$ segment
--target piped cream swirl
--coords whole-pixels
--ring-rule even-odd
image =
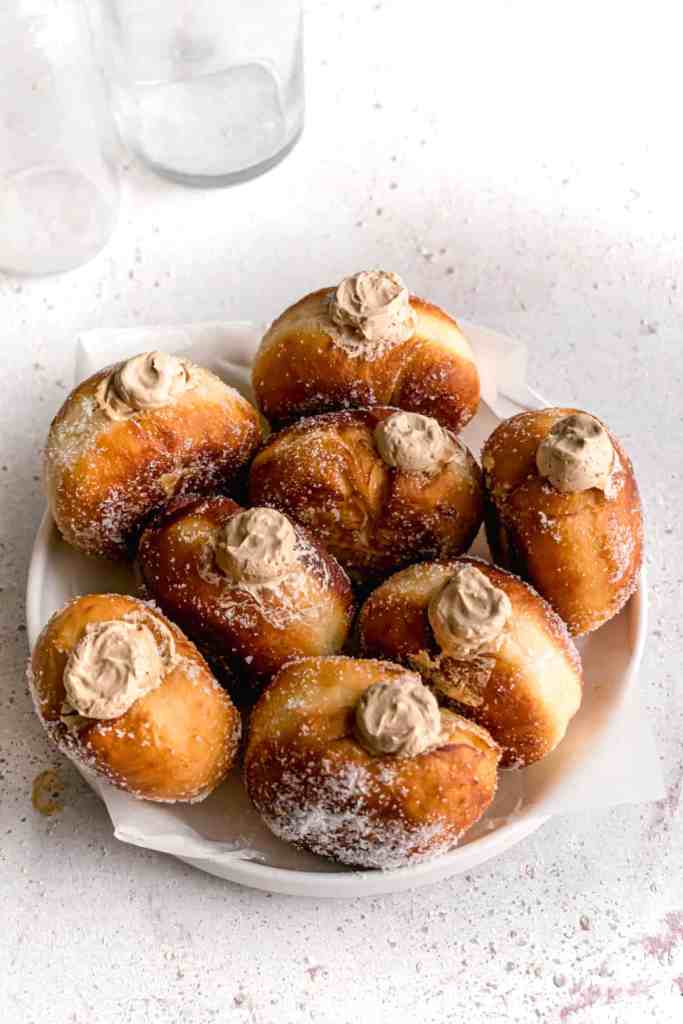
[[[355,728],[357,739],[368,752],[375,755],[389,754],[403,758],[413,757],[437,745],[441,734],[441,717],[436,699],[417,674],[408,672],[394,682],[382,681],[374,684],[364,691],[355,708]]]
[[[221,571],[235,582],[243,582],[249,584],[271,584],[280,580],[300,566],[296,531],[288,518],[278,511],[268,508],[255,508],[235,514],[223,527],[217,539],[215,549],[215,560]]]
[[[377,425],[374,432],[375,442],[380,455],[386,464],[407,473],[423,473],[434,474],[450,462],[462,455],[462,450],[457,442],[434,418],[415,413],[401,411],[392,414]]]
[[[428,618],[436,640],[443,651],[455,659],[468,660],[481,654],[495,652],[500,646],[505,626],[512,612],[512,606],[506,593],[491,582],[486,575],[473,565],[460,565],[441,590],[434,595],[428,607]]]
[[[558,420],[538,446],[536,460],[539,473],[549,481],[559,491],[565,493],[586,491],[591,488],[608,489],[615,460],[615,453],[609,434],[596,418],[580,411]]]
[[[82,638],[70,654],[64,671],[63,680],[68,708],[87,718],[112,719],[123,715],[134,702],[160,685],[165,675],[175,661],[175,645],[171,633],[160,623],[155,623],[154,631],[138,616],[125,619],[96,622],[88,625]],[[163,632],[163,642],[159,644],[155,631]]]
[[[144,410],[160,408],[171,403],[178,396],[195,385],[191,364],[184,360],[160,351],[154,351],[141,354],[131,358],[116,368],[100,383],[97,393],[98,405],[111,420],[122,420]]]
[[[377,358],[390,348],[413,337],[416,329],[416,315],[410,303],[410,294],[400,277],[394,273],[380,270],[359,272],[343,279],[331,296],[329,313],[332,324],[341,329],[333,332],[333,340],[351,356],[361,356],[368,359]]]

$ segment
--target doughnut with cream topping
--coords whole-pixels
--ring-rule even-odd
[[[381,406],[305,418],[271,437],[252,462],[249,475],[250,503],[277,507],[306,527],[327,547],[356,580],[375,580],[415,560],[458,555],[470,546],[481,524],[483,510],[481,472],[469,450],[434,418]]]
[[[414,863],[455,848],[460,836],[479,819],[495,797],[499,749],[485,730],[449,710],[440,708],[417,674],[390,662],[337,657],[318,657],[298,659],[284,666],[261,696],[251,716],[244,765],[245,781],[250,797],[269,828],[278,837],[317,854],[355,867],[388,869]]]
[[[146,352],[92,375],[72,391],[50,425],[44,460],[45,486],[52,515],[65,541],[88,554],[120,559],[132,557],[140,530],[151,515],[175,495],[225,492],[261,442],[261,427],[257,411],[238,392],[205,369],[187,360],[161,352]]]
[[[146,587],[164,611],[194,640],[228,686],[238,703],[249,702],[258,690],[290,657],[337,653],[343,646],[351,623],[353,604],[349,580],[340,565],[303,528],[273,508],[242,509],[229,498],[177,499],[143,532],[138,553],[138,562]]]
[[[240,715],[194,645],[154,607],[132,597],[112,594],[95,594],[78,597],[51,618],[38,639],[27,671],[36,712],[53,743],[77,763],[135,797],[160,802],[194,802],[202,800],[225,779],[236,757],[241,730]]]
[[[619,612],[637,585],[643,554],[643,521],[639,492],[631,463],[619,440],[595,417],[575,409],[549,408],[521,413],[501,423],[486,442],[482,454],[486,491],[486,532],[494,561],[529,581],[565,621],[572,635],[581,635],[599,627]]]
[[[362,655],[395,660],[420,673],[439,699],[486,728],[502,749],[502,767],[525,766],[549,754],[564,737],[569,722],[580,706],[582,695],[581,661],[564,625],[548,604],[525,583],[503,570],[476,559],[466,558],[453,561],[415,565],[398,572],[379,586],[367,599],[359,614],[358,633]]]
[[[387,404],[432,417],[457,434],[477,411],[480,388],[478,373],[469,344],[457,324],[446,312],[411,294],[397,274],[380,270],[362,271],[343,279],[339,285],[310,293],[283,312],[265,334],[253,365],[252,380],[257,402],[265,417],[278,427],[305,416],[336,410]]]

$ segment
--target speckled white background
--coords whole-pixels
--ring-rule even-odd
[[[482,0],[477,4],[318,1],[310,6],[307,26],[308,120],[303,142],[275,172],[231,191],[192,192],[162,183],[132,164],[125,168],[122,215],[112,244],[90,265],[66,276],[34,282],[0,276],[1,444],[0,486],[2,679],[0,689],[0,1019],[8,1024],[156,1024],[160,1022],[257,1024],[373,1020],[502,1024],[566,1021],[576,1024],[675,1024],[683,1016],[683,829],[680,815],[683,745],[681,590],[683,555],[679,517],[683,494],[683,314],[678,32],[671,3],[547,3]],[[399,270],[417,292],[470,318],[522,334],[533,348],[530,382],[555,401],[579,404],[605,417],[633,454],[648,512],[648,560],[652,585],[651,635],[641,675],[647,711],[655,727],[668,789],[664,802],[554,820],[517,848],[465,877],[408,895],[357,902],[314,902],[260,894],[202,875],[173,860],[116,843],[102,807],[69,765],[47,747],[24,690],[23,590],[31,542],[41,511],[38,452],[49,421],[71,380],[73,335],[80,328],[203,319],[269,317],[302,293],[359,267],[379,264]],[[30,806],[33,776],[55,764],[65,787],[62,812],[45,819]]]

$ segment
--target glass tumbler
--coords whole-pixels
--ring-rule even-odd
[[[114,226],[119,204],[118,139],[106,98],[104,79],[95,62],[87,20],[80,0],[4,0],[0,7],[0,269],[26,274],[45,274],[66,270],[86,262],[104,246]]]
[[[158,173],[185,184],[199,186],[223,186],[253,177],[274,165],[295,145],[303,126],[302,13],[298,0],[97,0],[99,35],[110,80],[115,115],[126,143]]]

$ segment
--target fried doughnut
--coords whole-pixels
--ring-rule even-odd
[[[96,594],[77,598],[52,617],[36,643],[28,671],[29,683],[37,713],[51,740],[75,762],[136,797],[159,802],[194,802],[202,800],[224,780],[236,757],[241,730],[240,715],[193,644],[155,608],[128,595]]]
[[[51,513],[65,541],[87,554],[119,559],[133,556],[135,542],[146,519],[175,495],[223,492],[259,446],[262,434],[258,413],[247,400],[209,371],[188,361],[160,352],[148,352],[101,371],[81,383],[68,397],[50,426],[44,457],[45,484]]]
[[[310,529],[356,580],[376,580],[416,560],[457,555],[468,549],[480,526],[484,512],[481,472],[469,450],[432,418],[381,406],[368,409],[331,413],[305,419],[271,437],[252,462],[249,477],[250,503],[279,508]]]
[[[563,623],[547,603],[526,584],[505,571],[477,559],[469,558],[411,566],[389,578],[368,597],[359,614],[358,632],[361,654],[392,659],[420,672],[437,697],[486,728],[503,750],[501,767],[525,766],[549,754],[564,737],[569,722],[578,709],[582,698],[582,671],[579,657]]]
[[[187,632],[225,681],[238,703],[249,702],[261,686],[291,657],[338,652],[344,644],[353,614],[353,601],[348,578],[336,561],[302,528],[274,509],[242,509],[229,498],[215,498],[175,501],[143,532],[137,561],[148,590],[163,610]]]
[[[377,404],[393,406],[435,418],[443,425],[457,434],[476,413],[480,391],[479,377],[470,346],[455,321],[441,309],[410,294],[401,280],[393,273],[372,270],[347,277],[336,287],[314,291],[287,309],[271,326],[263,338],[253,366],[252,380],[257,402],[266,418],[279,427],[301,416]]]
[[[619,612],[636,588],[643,555],[643,525],[640,498],[631,462],[620,443],[597,418],[574,409],[550,408],[521,413],[500,424],[485,444],[482,455],[487,493],[486,532],[494,561],[528,580],[550,603],[576,636],[596,629]]]
[[[285,666],[262,695],[251,716],[244,768],[248,793],[273,834],[313,853],[361,868],[392,868],[413,863],[452,849],[462,834],[480,818],[495,796],[499,750],[485,730],[438,705],[417,674],[387,662],[337,657],[299,659]]]

